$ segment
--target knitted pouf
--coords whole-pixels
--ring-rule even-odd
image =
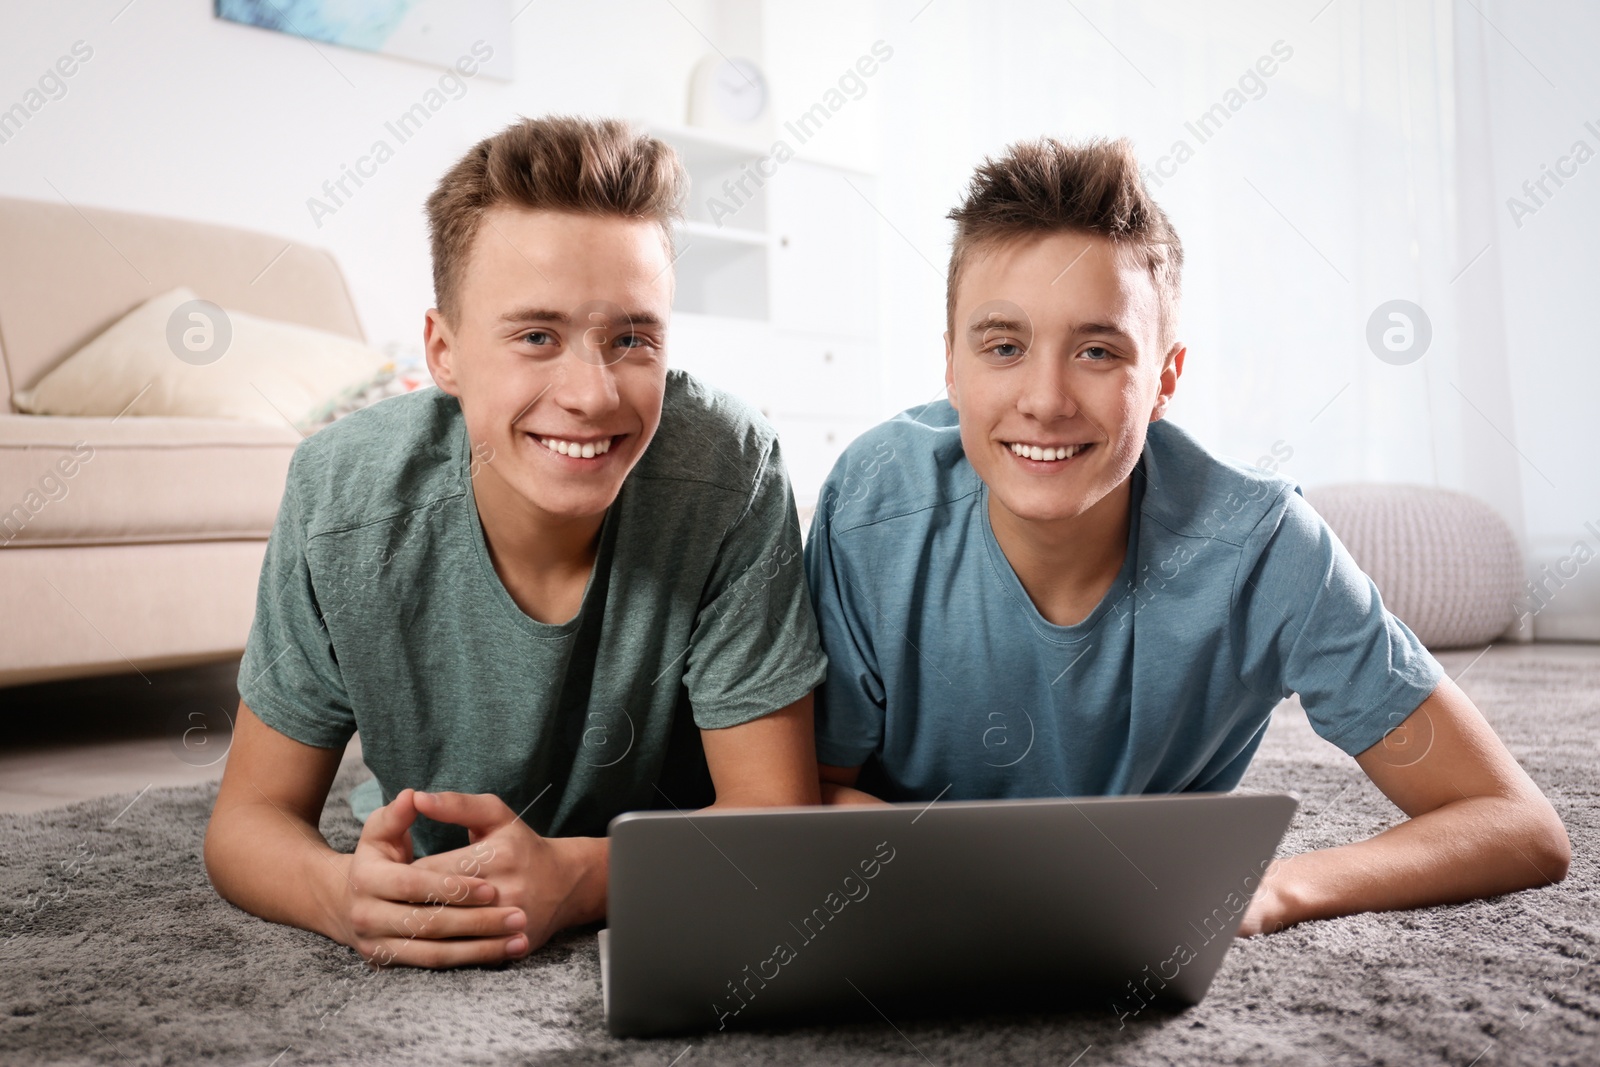
[[[1386,606],[1432,650],[1485,644],[1502,635],[1515,619],[1513,602],[1523,581],[1522,554],[1506,522],[1487,504],[1458,492],[1418,486],[1351,484],[1320,487],[1305,494],[1358,564],[1372,578]]]

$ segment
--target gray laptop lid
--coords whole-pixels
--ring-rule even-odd
[[[728,812],[628,813],[612,821],[607,935],[602,945],[608,1027],[619,1037],[986,1009],[1019,1010],[1100,1005],[1119,1016],[1158,1001],[1195,1004],[1205,994],[1298,802],[1291,794],[1187,794],[1164,796],[962,802]]]

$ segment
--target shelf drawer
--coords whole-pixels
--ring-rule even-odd
[[[883,393],[882,366],[876,345],[849,340],[778,333],[763,363],[761,406],[776,414],[829,418],[869,418],[880,413]]]
[[[783,456],[798,505],[803,508],[815,505],[824,481],[846,447],[880,420],[869,419],[817,419],[792,416],[772,415],[769,420],[778,433]]]
[[[773,237],[771,321],[780,329],[799,330],[871,340],[878,335],[877,272],[876,243],[880,221],[869,199],[873,194],[872,180],[860,175],[850,176],[836,168],[795,160],[787,163],[769,185],[770,229]]]

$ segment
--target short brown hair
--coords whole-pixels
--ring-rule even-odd
[[[1014,238],[1065,231],[1080,231],[1109,238],[1120,249],[1134,254],[1151,276],[1159,302],[1161,343],[1164,349],[1172,343],[1181,291],[1182,245],[1168,218],[1145,187],[1130,140],[1095,139],[1069,143],[1043,138],[1010,146],[1000,158],[986,158],[973,175],[962,203],[947,215],[957,223],[947,280],[947,327],[953,331],[957,287],[965,265],[973,253]]]
[[[481,218],[490,208],[501,205],[650,220],[660,225],[670,255],[672,223],[681,217],[688,176],[673,149],[663,141],[638,132],[625,122],[611,119],[595,120],[566,116],[524,118],[478,143],[444,175],[426,203],[430,231],[436,305],[450,323],[457,322],[460,283]]]

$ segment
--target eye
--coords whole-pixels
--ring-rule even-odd
[[[612,339],[610,360],[628,359],[637,362],[648,362],[659,357],[662,351],[663,341],[660,336],[652,333],[629,332],[621,334]]]
[[[1020,345],[1010,339],[1000,339],[986,345],[977,352],[978,357],[991,364],[1004,366],[1014,364],[1026,355],[1026,350]]]
[[[1104,347],[1098,346],[1091,346],[1082,351],[1080,355],[1090,362],[1107,362],[1116,358],[1114,354]]]
[[[533,330],[522,335],[522,341],[534,346],[542,346],[559,343],[554,334],[543,330]]]

